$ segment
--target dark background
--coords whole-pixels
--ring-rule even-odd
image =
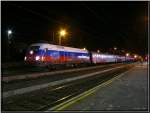
[[[137,1],[139,2],[131,1],[125,1],[127,2],[119,1],[108,2],[98,1],[94,2],[90,1],[84,2],[78,1],[62,2],[58,1],[38,2],[40,1],[33,2],[29,1],[21,2],[12,2],[2,1],[1,13],[2,25],[2,35],[1,39],[2,45],[2,61],[22,60],[24,56],[26,49],[31,43],[38,42],[44,40],[52,44],[58,44],[58,32],[61,28],[65,28],[67,31],[67,35],[62,40],[62,45],[80,48],[84,48],[85,47],[89,50],[95,51],[99,49],[102,52],[107,52],[111,53],[113,48],[117,46],[117,54],[123,54],[127,52],[143,55],[147,54],[148,44],[148,1]],[[8,51],[8,47],[7,32],[8,28],[12,30],[11,43],[9,46],[10,50]],[[6,57],[8,52],[10,52],[9,58]],[[52,37],[54,32],[54,38]]]

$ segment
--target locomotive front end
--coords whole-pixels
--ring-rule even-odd
[[[40,50],[40,46],[30,46],[27,51],[26,53],[26,57],[25,55],[24,60],[27,65],[38,66],[44,66],[43,59],[43,57]]]

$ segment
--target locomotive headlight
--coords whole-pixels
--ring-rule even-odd
[[[31,49],[30,54],[33,54],[33,51]]]
[[[42,55],[42,60],[43,62],[44,58]]]
[[[27,57],[25,55],[24,59],[26,62]]]
[[[39,60],[40,58],[40,56],[36,56],[35,59],[35,60]]]

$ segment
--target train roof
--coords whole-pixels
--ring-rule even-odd
[[[48,48],[48,50],[57,50],[61,51],[74,52],[87,53],[89,52],[86,50],[81,49],[77,48],[70,47],[57,45],[45,43],[35,43],[30,45],[31,46],[40,46],[40,49],[43,49]]]

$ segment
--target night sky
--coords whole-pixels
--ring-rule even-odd
[[[58,32],[61,28],[65,28],[68,34],[62,40],[62,45],[80,48],[86,47],[88,50],[92,50],[94,51],[98,49],[107,51],[111,48],[116,47],[121,50],[123,49],[127,51],[139,54],[146,54],[148,45],[148,30],[147,26],[148,22],[148,2],[144,1],[136,2],[130,1],[122,2],[116,1],[118,2],[104,2],[100,1],[94,2],[72,2],[51,2],[53,1],[45,2],[29,2],[2,2],[2,6],[1,10],[2,14],[2,42],[3,44],[6,37],[6,31],[10,28],[13,32],[12,37],[14,42],[19,42],[29,44],[40,41],[41,40],[45,40],[53,44],[58,44]],[[52,37],[54,32],[54,38]]]

